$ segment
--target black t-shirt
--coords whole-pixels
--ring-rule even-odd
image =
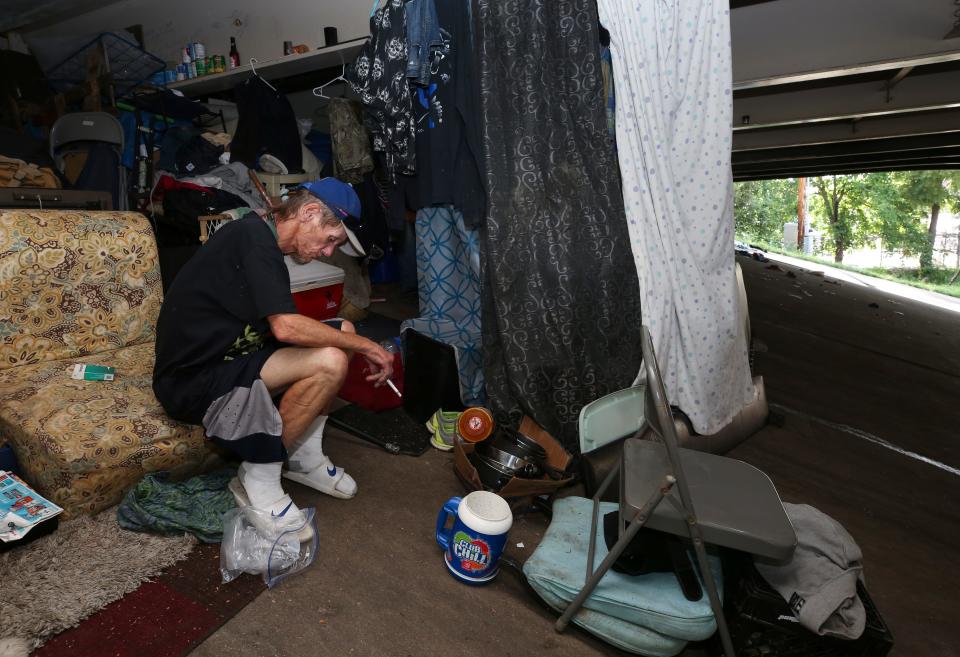
[[[254,212],[221,227],[180,271],[165,297],[158,319],[154,381],[162,377],[185,374],[202,369],[206,365],[260,349],[269,332],[268,315],[297,312],[290,289],[289,275],[275,236],[268,225]]]

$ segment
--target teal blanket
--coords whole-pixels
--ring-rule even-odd
[[[694,602],[685,599],[673,573],[651,573],[639,576],[630,576],[610,570],[603,578],[584,604],[584,609],[595,613],[579,612],[573,621],[603,638],[626,649],[652,655],[671,655],[680,652],[686,642],[706,639],[716,631],[716,622],[706,595]],[[547,603],[557,609],[565,608],[584,585],[592,507],[592,500],[576,497],[569,497],[555,501],[551,524],[537,549],[524,565],[523,570],[530,584]],[[608,552],[600,524],[596,544],[595,568]],[[710,561],[717,587],[722,587],[720,560],[712,557]],[[601,515],[616,510],[617,504],[601,503]]]
[[[178,482],[168,482],[166,473],[148,473],[124,498],[117,509],[117,518],[121,527],[128,530],[163,534],[182,534],[186,532],[193,534],[202,542],[216,543],[221,541],[223,530],[223,514],[236,505],[234,499],[227,487],[229,482],[236,474],[235,469],[224,469]]]

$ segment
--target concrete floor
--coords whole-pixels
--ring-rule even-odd
[[[750,300],[753,329],[759,348],[753,369],[764,376],[776,420],[731,453],[769,473],[785,501],[810,503],[841,521],[863,548],[867,587],[897,640],[893,655],[937,657],[956,655],[960,636],[955,607],[960,578],[954,563],[960,554],[960,449],[957,438],[957,401],[960,397],[960,315],[890,297],[878,291],[834,283],[782,264],[777,268],[741,258]],[[419,458],[392,455],[339,433],[328,440],[328,452],[358,480],[361,493],[353,500],[339,502],[293,484],[290,491],[301,506],[315,505],[322,525],[318,560],[309,570],[264,593],[193,652],[193,657],[238,657],[330,655],[422,656],[437,655],[612,655],[620,653],[573,627],[561,636],[552,631],[553,614],[541,606],[516,573],[506,568],[495,582],[484,588],[465,587],[448,576],[432,534],[436,515],[446,498],[464,492],[452,471],[450,456],[432,450]],[[531,553],[547,524],[542,514],[519,516],[509,542],[511,555],[521,560]],[[683,653],[688,657],[704,654],[697,646]],[[933,464],[904,452],[927,456]]]

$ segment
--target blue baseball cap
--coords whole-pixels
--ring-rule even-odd
[[[352,186],[332,177],[328,177],[300,185],[300,188],[305,189],[321,201],[337,216],[343,221],[348,217],[360,218],[362,210],[359,198]],[[349,241],[340,246],[341,250],[348,255],[358,257],[366,255],[361,243],[351,229],[344,222],[344,227]]]

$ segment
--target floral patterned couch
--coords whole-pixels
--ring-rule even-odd
[[[205,443],[201,428],[181,424],[166,416],[151,389],[156,319],[162,299],[158,254],[150,224],[142,214],[123,212],[15,211],[0,211],[0,443],[10,442],[26,477],[39,492],[65,508],[66,514],[94,513],[115,503],[147,472],[165,470],[184,477],[211,466],[218,457]],[[75,362],[115,366],[117,378],[110,382],[73,380],[68,370]]]

